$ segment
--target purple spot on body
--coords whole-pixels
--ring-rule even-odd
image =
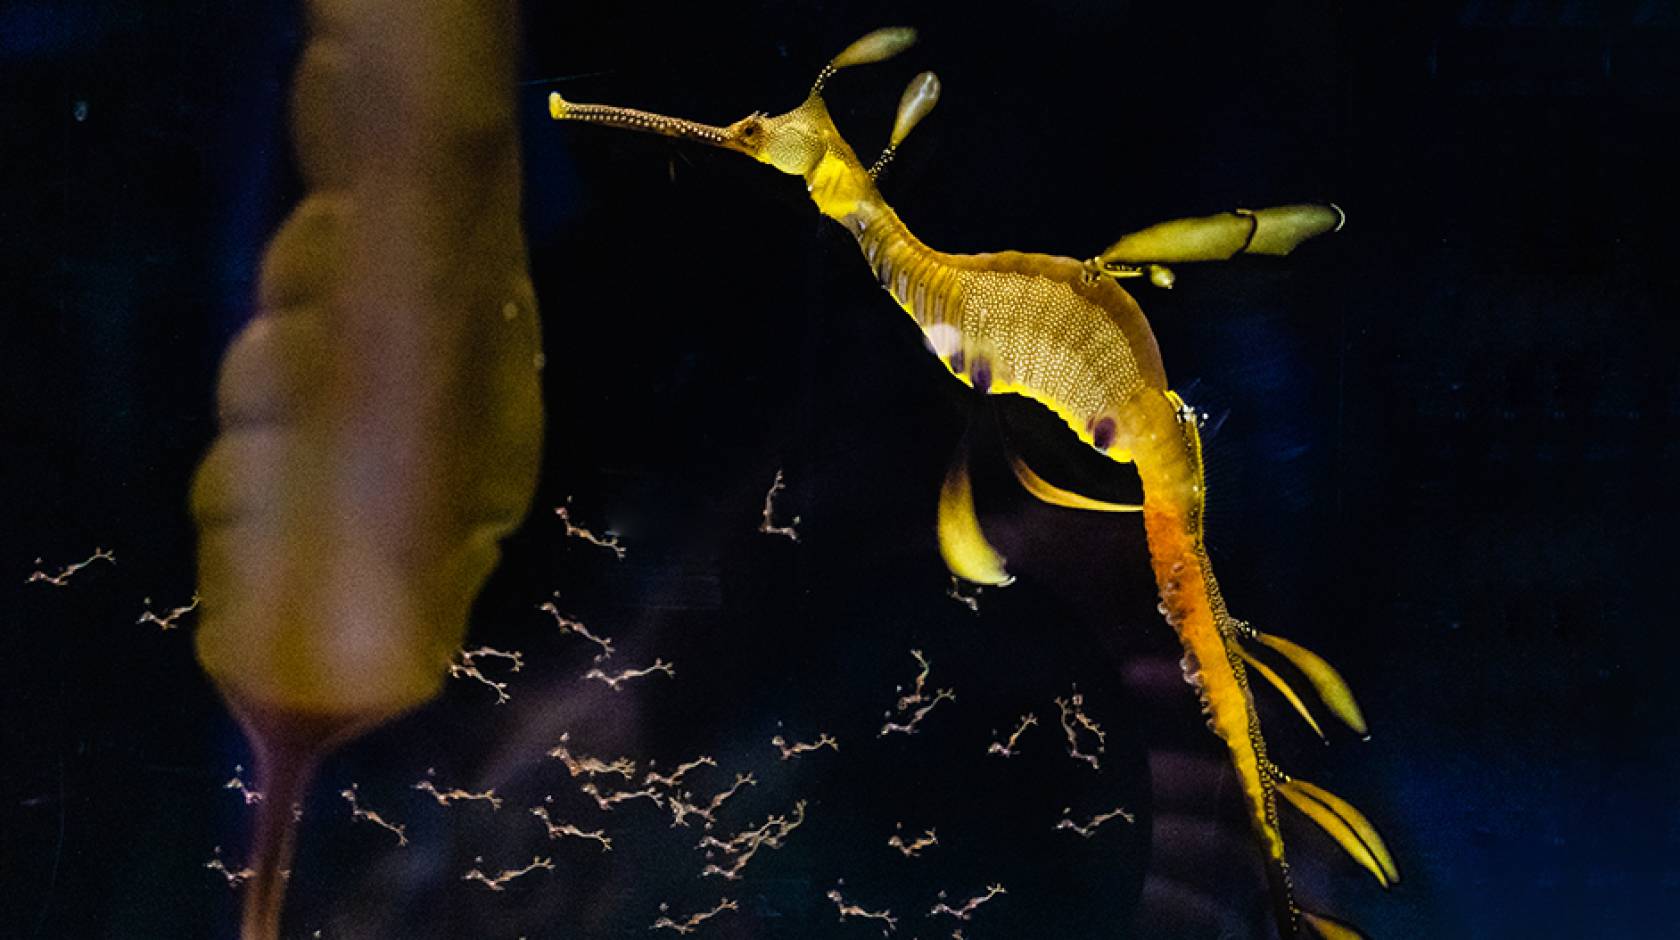
[[[1092,433],[1094,445],[1098,450],[1107,451],[1114,442],[1116,431],[1115,421],[1111,418],[1105,417],[1095,423]]]
[[[965,356],[963,350],[959,349],[952,353],[949,359],[951,369],[955,372],[960,373],[964,370],[965,360]]]
[[[984,357],[976,357],[972,372],[972,379],[975,388],[983,393],[989,391],[992,379],[991,367],[988,359]]]

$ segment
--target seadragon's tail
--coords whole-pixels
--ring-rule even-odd
[[[1286,940],[1315,935],[1326,940],[1361,940],[1363,934],[1342,922],[1296,907],[1277,809],[1279,796],[1329,835],[1386,888],[1400,881],[1398,869],[1377,831],[1362,813],[1334,794],[1284,773],[1269,759],[1249,681],[1250,670],[1269,681],[1321,737],[1323,731],[1299,693],[1259,654],[1276,655],[1302,676],[1330,713],[1362,735],[1367,731],[1363,717],[1342,677],[1323,659],[1293,642],[1261,632],[1228,614],[1203,541],[1204,486],[1199,434],[1194,413],[1171,391],[1142,390],[1120,408],[1119,451],[1135,464],[1145,493],[1142,506],[1108,503],[1058,488],[1016,461],[1013,468],[1028,494],[1053,505],[1107,512],[1142,512],[1161,611],[1181,639],[1183,676],[1197,693],[1209,728],[1225,743],[1240,783],[1251,825],[1261,847],[1278,933]],[[975,514],[965,453],[959,452],[940,495],[938,533],[942,553],[953,575],[985,586],[1010,582],[1003,558],[986,541]]]
[[[1056,487],[1016,461],[1013,469],[1028,493],[1049,504],[1096,511],[1142,512],[1161,611],[1182,641],[1184,677],[1197,693],[1209,728],[1225,743],[1239,780],[1251,826],[1260,844],[1279,935],[1286,940],[1315,935],[1326,940],[1362,940],[1363,935],[1350,925],[1296,907],[1278,815],[1278,796],[1322,829],[1386,888],[1399,881],[1399,872],[1380,835],[1361,812],[1325,789],[1285,774],[1269,759],[1249,681],[1250,668],[1274,686],[1321,737],[1323,731],[1298,692],[1259,653],[1278,656],[1305,679],[1330,713],[1362,735],[1367,731],[1362,714],[1342,677],[1322,658],[1290,641],[1263,633],[1228,614],[1203,542],[1204,484],[1196,417],[1173,392],[1143,390],[1120,408],[1119,450],[1135,464],[1144,490],[1143,506],[1107,503]],[[959,452],[940,495],[938,532],[941,551],[953,575],[979,584],[1000,585],[1011,581],[1002,558],[986,540],[975,515],[965,454]]]
[[[1248,678],[1248,666],[1280,689],[1294,708],[1319,730],[1300,696],[1245,643],[1277,652],[1307,679],[1332,713],[1363,734],[1364,720],[1340,676],[1322,659],[1289,641],[1264,634],[1230,616],[1225,607],[1201,537],[1204,494],[1200,446],[1195,419],[1172,392],[1128,410],[1138,422],[1130,430],[1134,457],[1144,488],[1144,521],[1161,610],[1183,643],[1183,675],[1198,695],[1210,729],[1225,743],[1240,781],[1250,822],[1262,848],[1272,903],[1282,938],[1301,936],[1303,921],[1316,935],[1332,940],[1362,937],[1357,930],[1329,918],[1301,911],[1295,904],[1277,811],[1278,795],[1328,833],[1386,888],[1399,880],[1399,872],[1376,830],[1358,810],[1322,788],[1286,775],[1269,760]]]

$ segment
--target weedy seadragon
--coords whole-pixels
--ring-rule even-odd
[[[1307,928],[1330,940],[1362,936],[1341,921],[1300,909],[1295,903],[1277,811],[1278,795],[1323,829],[1386,887],[1399,880],[1396,864],[1369,820],[1341,798],[1285,773],[1269,760],[1248,678],[1250,668],[1270,682],[1318,730],[1301,697],[1256,651],[1279,655],[1306,679],[1331,713],[1362,734],[1365,722],[1344,681],[1323,659],[1293,643],[1259,631],[1227,612],[1202,539],[1205,492],[1197,416],[1168,386],[1156,340],[1137,303],[1117,281],[1142,276],[1162,287],[1172,284],[1171,263],[1225,260],[1239,254],[1284,255],[1308,238],[1340,228],[1344,217],[1335,205],[1293,205],[1164,222],[1132,233],[1089,260],[1013,251],[966,255],[937,252],[914,237],[876,187],[876,178],[910,131],[937,103],[940,82],[926,71],[912,80],[901,101],[889,144],[876,164],[866,169],[835,126],[823,99],[824,86],[840,69],[887,60],[914,43],[912,29],[878,29],[852,44],[822,69],[804,103],[781,115],[755,113],[722,127],[620,107],[569,102],[556,92],[549,99],[551,117],[659,134],[739,152],[804,180],[816,208],[854,235],[874,276],[922,330],[928,346],[956,378],[985,394],[1020,394],[1049,408],[1085,443],[1115,462],[1134,465],[1143,488],[1142,505],[1111,504],[1054,486],[1016,459],[1014,472],[1031,495],[1053,504],[1096,511],[1141,513],[1162,611],[1182,642],[1184,675],[1199,697],[1210,727],[1224,743],[1241,782],[1248,815],[1262,852],[1277,926],[1282,937],[1299,937]],[[938,517],[940,549],[954,575],[984,585],[1010,580],[1001,556],[987,543],[975,512],[965,456],[958,455],[942,488]]]

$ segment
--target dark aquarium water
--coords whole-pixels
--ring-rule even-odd
[[[869,29],[909,24],[921,41],[892,61],[840,73],[827,93],[834,120],[867,164],[886,141],[904,83],[936,70],[944,95],[881,178],[881,189],[919,239],[945,252],[1036,251],[1085,258],[1146,224],[1238,208],[1334,199],[1348,224],[1284,257],[1179,265],[1172,290],[1126,281],[1154,328],[1170,383],[1204,416],[1208,546],[1234,614],[1323,654],[1357,693],[1372,733],[1365,741],[1318,710],[1327,745],[1267,686],[1254,688],[1274,761],[1355,803],[1382,832],[1404,878],[1387,892],[1301,815],[1282,810],[1298,898],[1378,939],[1680,936],[1680,760],[1672,697],[1674,480],[1680,477],[1673,129],[1680,114],[1680,12],[1667,3],[1463,2],[1395,4],[524,3],[518,65],[526,236],[543,329],[546,446],[537,500],[475,606],[460,668],[435,701],[334,752],[321,767],[301,817],[284,937],[1271,938],[1276,931],[1236,775],[1179,673],[1180,646],[1160,614],[1140,517],[1051,507],[1024,494],[1008,470],[1012,453],[1063,485],[1113,502],[1138,500],[1138,474],[1095,454],[1041,405],[957,383],[874,279],[848,232],[815,212],[800,180],[700,144],[549,120],[549,92],[718,123],[797,106],[821,65]],[[289,140],[288,95],[307,24],[298,5],[12,1],[0,8],[0,416],[0,634],[4,641],[0,934],[16,937],[236,937],[250,837],[253,754],[193,656],[195,537],[186,489],[213,436],[216,364],[253,309],[262,249],[304,190]],[[981,521],[1017,579],[1010,587],[954,590],[935,540],[936,503],[953,453],[967,446]]]

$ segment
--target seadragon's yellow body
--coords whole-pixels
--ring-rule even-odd
[[[890,146],[873,168],[865,167],[835,127],[820,92],[837,69],[887,59],[914,41],[909,29],[871,32],[826,66],[804,104],[780,116],[755,114],[722,128],[618,107],[572,103],[551,94],[551,116],[684,138],[742,152],[789,174],[803,176],[817,208],[853,234],[873,275],[919,326],[929,348],[957,378],[984,393],[1014,393],[1036,400],[1060,417],[1078,438],[1115,461],[1134,464],[1145,496],[1141,507],[1109,504],[1059,489],[1016,461],[1016,474],[1031,494],[1054,504],[1094,510],[1141,512],[1163,612],[1183,644],[1185,674],[1235,767],[1266,865],[1279,931],[1285,938],[1298,936],[1304,924],[1331,940],[1361,936],[1339,921],[1301,911],[1294,902],[1277,810],[1279,794],[1322,827],[1387,887],[1399,874],[1375,829],[1350,805],[1319,788],[1284,775],[1268,758],[1248,679],[1249,667],[1274,683],[1316,731],[1318,726],[1296,692],[1245,644],[1261,646],[1284,657],[1317,691],[1330,711],[1362,733],[1364,721],[1341,679],[1322,659],[1285,640],[1258,632],[1227,613],[1203,543],[1203,469],[1195,416],[1169,388],[1154,335],[1134,298],[1115,281],[1136,274],[1170,286],[1168,263],[1219,260],[1238,253],[1285,254],[1302,240],[1340,226],[1342,214],[1332,206],[1292,206],[1167,222],[1127,236],[1090,261],[1036,253],[947,254],[932,249],[913,236],[878,190],[874,179],[903,138],[937,101],[938,82],[929,72],[916,77],[903,98]],[[986,543],[974,514],[964,458],[958,458],[940,497],[940,547],[953,574],[978,583],[1007,583],[1003,560]]]

